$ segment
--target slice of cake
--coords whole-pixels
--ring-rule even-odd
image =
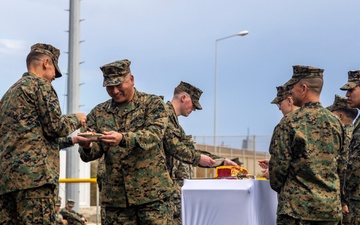
[[[238,166],[218,166],[220,167],[216,167],[216,174],[215,178],[232,178],[237,179],[239,175],[244,175],[248,174],[248,172],[245,168]]]

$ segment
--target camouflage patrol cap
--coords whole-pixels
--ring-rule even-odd
[[[347,83],[339,89],[344,90],[350,90],[356,87],[356,86],[360,86],[360,70],[351,70],[353,71],[348,71],[348,83]]]
[[[68,198],[67,203],[70,207],[73,207],[75,205],[75,201],[73,199],[69,199]]]
[[[287,86],[278,86],[276,87],[277,91],[277,95],[271,103],[272,104],[277,104],[284,100],[286,98],[290,95],[291,95],[290,88]]]
[[[109,86],[113,86],[121,84],[124,80],[127,74],[128,74],[132,71],[130,71],[130,66],[131,62],[129,60],[125,59],[124,60],[120,60],[101,66],[100,69],[102,70],[104,79],[103,84],[104,87]]]
[[[55,206],[61,206],[61,200],[56,200],[55,202]]]
[[[347,102],[347,99],[338,95],[335,95],[335,98],[333,104],[327,107],[328,110],[332,111],[332,112],[337,110],[346,108],[350,108]]]
[[[302,79],[315,78],[323,78],[323,71],[325,70],[311,66],[295,65],[293,67],[293,74],[291,79],[284,84],[284,86],[292,86],[294,85]]]
[[[47,56],[51,57],[52,60],[56,70],[56,74],[55,77],[58,78],[62,76],[61,72],[58,65],[58,60],[60,53],[59,49],[56,48],[48,44],[38,43],[31,46],[30,54],[34,52],[46,54]]]
[[[179,85],[176,88],[181,90],[189,94],[192,100],[192,102],[196,109],[201,110],[202,108],[202,107],[199,102],[200,97],[203,92],[203,91],[196,87],[188,83],[181,81]]]

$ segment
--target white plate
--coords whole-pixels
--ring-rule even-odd
[[[214,159],[216,163],[215,166],[219,166],[222,162],[223,164],[223,161],[226,159],[224,158],[217,158],[219,159]]]
[[[79,133],[76,135],[89,138],[92,137],[99,137],[103,135],[104,134],[98,133]]]

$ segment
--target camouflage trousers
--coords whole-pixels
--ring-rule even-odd
[[[141,205],[126,208],[110,207],[105,207],[105,221],[102,221],[102,224],[107,225],[172,225],[172,212],[170,202],[163,200],[158,201],[147,204]]]
[[[76,219],[72,218],[68,218],[70,217],[66,218],[67,221],[69,225],[84,225],[85,223],[86,222],[81,222]]]
[[[343,219],[341,224],[344,225],[351,225],[351,218],[349,213],[345,214],[343,214]]]
[[[351,217],[351,222],[348,224],[355,225],[360,225],[360,201],[358,201],[350,200],[348,204],[349,211],[348,216],[350,219]]]
[[[174,194],[171,198],[171,202],[173,210],[173,225],[181,225],[182,223],[181,206],[181,187],[176,184],[176,182],[174,182],[176,187],[175,190]]]
[[[100,211],[100,215],[101,219],[100,217],[101,221],[101,224],[104,224],[105,222],[105,214],[106,216],[105,212],[105,208],[103,207],[101,207]]]
[[[277,225],[339,225],[342,223],[339,221],[313,221],[298,219],[294,218],[290,216],[284,215],[279,215],[281,216],[277,216],[277,222],[276,220]]]
[[[13,225],[29,225],[27,224],[36,225],[56,225],[55,216],[55,186],[51,185],[44,185],[44,186],[35,188],[18,191],[5,194],[0,196],[0,224]]]

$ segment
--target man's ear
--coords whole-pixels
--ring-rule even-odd
[[[187,96],[185,95],[187,94],[182,94],[181,97],[181,101],[184,102],[185,101]]]
[[[287,97],[287,101],[289,104],[293,104],[293,100],[291,96],[289,96]]]
[[[339,113],[339,116],[337,117],[339,117],[341,121],[343,120],[345,115],[343,114],[345,113]]]
[[[51,65],[50,60],[48,57],[45,57],[42,61],[42,65],[44,69],[50,66]]]
[[[305,83],[303,83],[302,86],[302,91],[305,92],[308,90],[308,85]]]

